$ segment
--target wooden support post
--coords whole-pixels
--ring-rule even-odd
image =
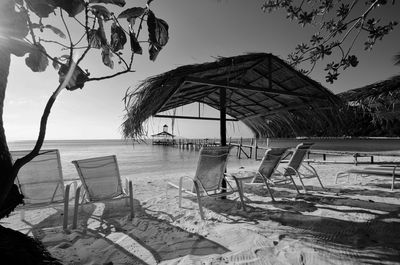
[[[257,160],[258,150],[258,140],[256,137],[255,142],[255,149],[254,156],[255,160]]]
[[[226,146],[226,89],[225,87],[221,87],[219,88],[220,96],[219,94],[220,108],[220,145],[222,146]],[[227,184],[225,178],[224,178],[221,184],[222,192],[226,192],[227,190]],[[226,199],[226,196],[222,196],[221,199]]]
[[[371,164],[375,163],[374,162],[374,158],[375,157],[371,156]]]
[[[242,138],[241,136],[238,150],[238,158],[241,159],[242,145]]]
[[[254,138],[251,138],[251,142],[250,147],[251,145],[250,150],[250,158],[249,156],[250,160],[252,157],[254,142]]]
[[[326,154],[323,154],[323,161],[326,161]]]

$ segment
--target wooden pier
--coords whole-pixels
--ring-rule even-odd
[[[295,148],[296,145],[302,142],[313,142],[315,143],[308,154],[308,161],[316,163],[323,163],[352,164],[356,165],[361,164],[380,164],[399,163],[388,161],[378,161],[373,158],[379,156],[396,157],[400,157],[400,138],[386,139],[370,139],[358,138],[354,139],[340,138],[321,138],[275,139],[263,138],[259,139],[253,138],[229,138],[228,145],[232,146],[233,151],[238,158],[261,160],[266,150],[272,147],[282,147]],[[181,149],[198,150],[203,146],[216,146],[221,144],[218,139],[175,139],[173,146]],[[344,161],[338,159],[340,156],[348,158]]]

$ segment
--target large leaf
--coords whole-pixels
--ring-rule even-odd
[[[32,11],[38,16],[42,18],[44,17],[48,17],[51,12],[52,14],[57,6],[58,5],[54,2],[57,0],[26,0],[27,5],[30,10]]]
[[[101,44],[103,45],[107,45],[107,40],[104,28],[104,24],[102,19],[100,18],[98,18],[99,27],[98,30],[98,34],[101,40]]]
[[[60,37],[65,39],[66,37],[66,35],[59,29],[58,28],[51,25],[45,25],[44,28],[50,29],[52,31]]]
[[[73,65],[75,66],[73,71],[66,85],[66,89],[72,91],[78,88],[83,88],[84,84],[88,79],[88,74],[82,70],[79,66]],[[60,68],[58,73],[59,75],[59,80],[60,84],[64,81],[68,74],[69,68],[67,64],[62,64]]]
[[[29,43],[25,41],[15,38],[9,38],[4,40],[6,43],[7,41],[7,47],[9,48],[10,52],[16,56],[21,57],[35,49],[35,47]]]
[[[22,12],[15,12],[14,2],[10,1],[2,1],[0,5],[0,17],[1,35],[13,38],[17,38],[22,39],[27,35],[29,31],[28,26],[27,19],[26,15]]]
[[[127,41],[127,39],[124,30],[119,26],[115,23],[113,23],[111,27],[111,39],[110,43],[111,49],[113,52],[116,52],[123,49],[124,46]]]
[[[95,48],[100,49],[102,46],[102,40],[98,29],[93,29],[89,31],[89,45],[93,48]]]
[[[136,37],[134,32],[133,31],[133,30],[129,32],[130,39],[131,49],[135,54],[142,54],[142,49]]]
[[[99,5],[94,5],[90,7],[91,12],[98,18],[101,18],[105,20],[110,20],[111,18],[111,13],[106,7]]]
[[[149,49],[149,59],[153,61],[155,61],[160,51],[161,51],[161,47],[160,47],[156,45],[150,44]]]
[[[84,0],[51,0],[55,2],[55,6],[63,9],[68,13],[70,17],[74,17],[85,9],[85,4]]]
[[[168,30],[169,27],[167,23],[163,20],[155,17],[154,13],[150,10],[149,11],[147,19],[147,22],[149,34],[149,39],[150,45],[149,49],[150,55],[150,60],[155,60],[162,47],[166,45],[168,41],[169,37]]]
[[[60,67],[60,62],[59,62],[57,57],[54,57],[52,63],[53,68],[56,70],[58,70]]]
[[[25,60],[26,65],[34,72],[44,72],[47,67],[49,62],[47,57],[45,54],[45,49],[42,45],[38,44],[37,43],[35,48],[31,50],[28,57]]]
[[[104,64],[112,69],[113,69],[114,63],[112,60],[112,54],[110,52],[110,48],[109,50],[108,46],[104,46],[103,45],[101,54],[102,56],[102,60]]]
[[[127,18],[128,20],[128,21],[132,18],[136,18],[142,16],[144,14],[145,10],[144,8],[140,7],[134,7],[125,10],[118,15],[118,18]]]
[[[112,4],[117,5],[121,7],[125,6],[125,0],[89,0],[89,3],[97,3],[108,4]]]

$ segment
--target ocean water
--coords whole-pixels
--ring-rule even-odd
[[[75,167],[71,162],[73,160],[109,155],[116,155],[121,175],[129,178],[133,180],[145,176],[152,176],[160,178],[170,176],[175,174],[179,176],[186,175],[193,175],[197,165],[198,154],[198,150],[189,149],[181,149],[169,146],[160,146],[143,143],[134,143],[128,140],[51,140],[45,142],[42,149],[58,149],[60,153],[64,179],[77,179],[78,177]],[[235,155],[237,150],[232,150],[228,161],[228,171],[237,171],[242,167],[248,167],[260,163],[251,159],[237,159]],[[17,141],[8,143],[10,150],[31,150],[34,145],[34,141]]]

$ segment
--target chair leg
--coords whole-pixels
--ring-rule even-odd
[[[266,185],[267,188],[273,202],[274,201],[275,203],[275,198],[274,197],[271,189],[268,183],[268,181],[264,181]]]
[[[395,190],[394,189],[395,179],[396,177],[394,173],[392,177],[391,191]]]
[[[200,215],[202,220],[205,220],[204,214],[202,206],[201,198],[198,184],[195,180],[194,184],[196,192],[198,204],[199,205],[199,209]]]
[[[237,179],[235,176],[234,179],[236,183],[238,190],[239,195],[241,202],[242,207],[244,211],[248,211],[246,209],[246,206],[244,200],[243,189],[241,184]]]
[[[76,229],[77,228],[77,224],[79,208],[79,200],[81,188],[81,186],[79,186],[76,190],[74,205],[74,213],[73,218],[72,229]]]
[[[339,175],[343,174],[341,173],[343,172],[338,172],[335,177],[335,184],[337,184],[337,182]]]
[[[300,181],[303,189],[306,194],[307,191],[304,184],[302,179],[300,173],[296,171],[296,174]]]
[[[68,226],[69,203],[70,186],[70,184],[69,184],[67,185],[66,186],[64,196],[64,208],[63,225],[63,229],[66,230]]]
[[[183,184],[183,180],[184,179],[180,178],[179,185],[179,190],[178,188],[179,196],[179,208],[183,207],[182,206],[182,194]]]
[[[132,221],[134,217],[134,213],[133,200],[133,186],[132,181],[129,181],[129,192],[130,208],[130,221]]]
[[[309,170],[316,176],[322,189],[325,191],[325,187],[324,187],[320,178],[317,172],[313,166],[309,165],[307,166],[309,167],[308,170]]]
[[[289,175],[290,178],[298,194],[300,194],[300,192],[292,176],[293,175]]]
[[[318,174],[316,176],[320,184],[321,188],[325,191],[326,190],[322,183],[322,182]]]

